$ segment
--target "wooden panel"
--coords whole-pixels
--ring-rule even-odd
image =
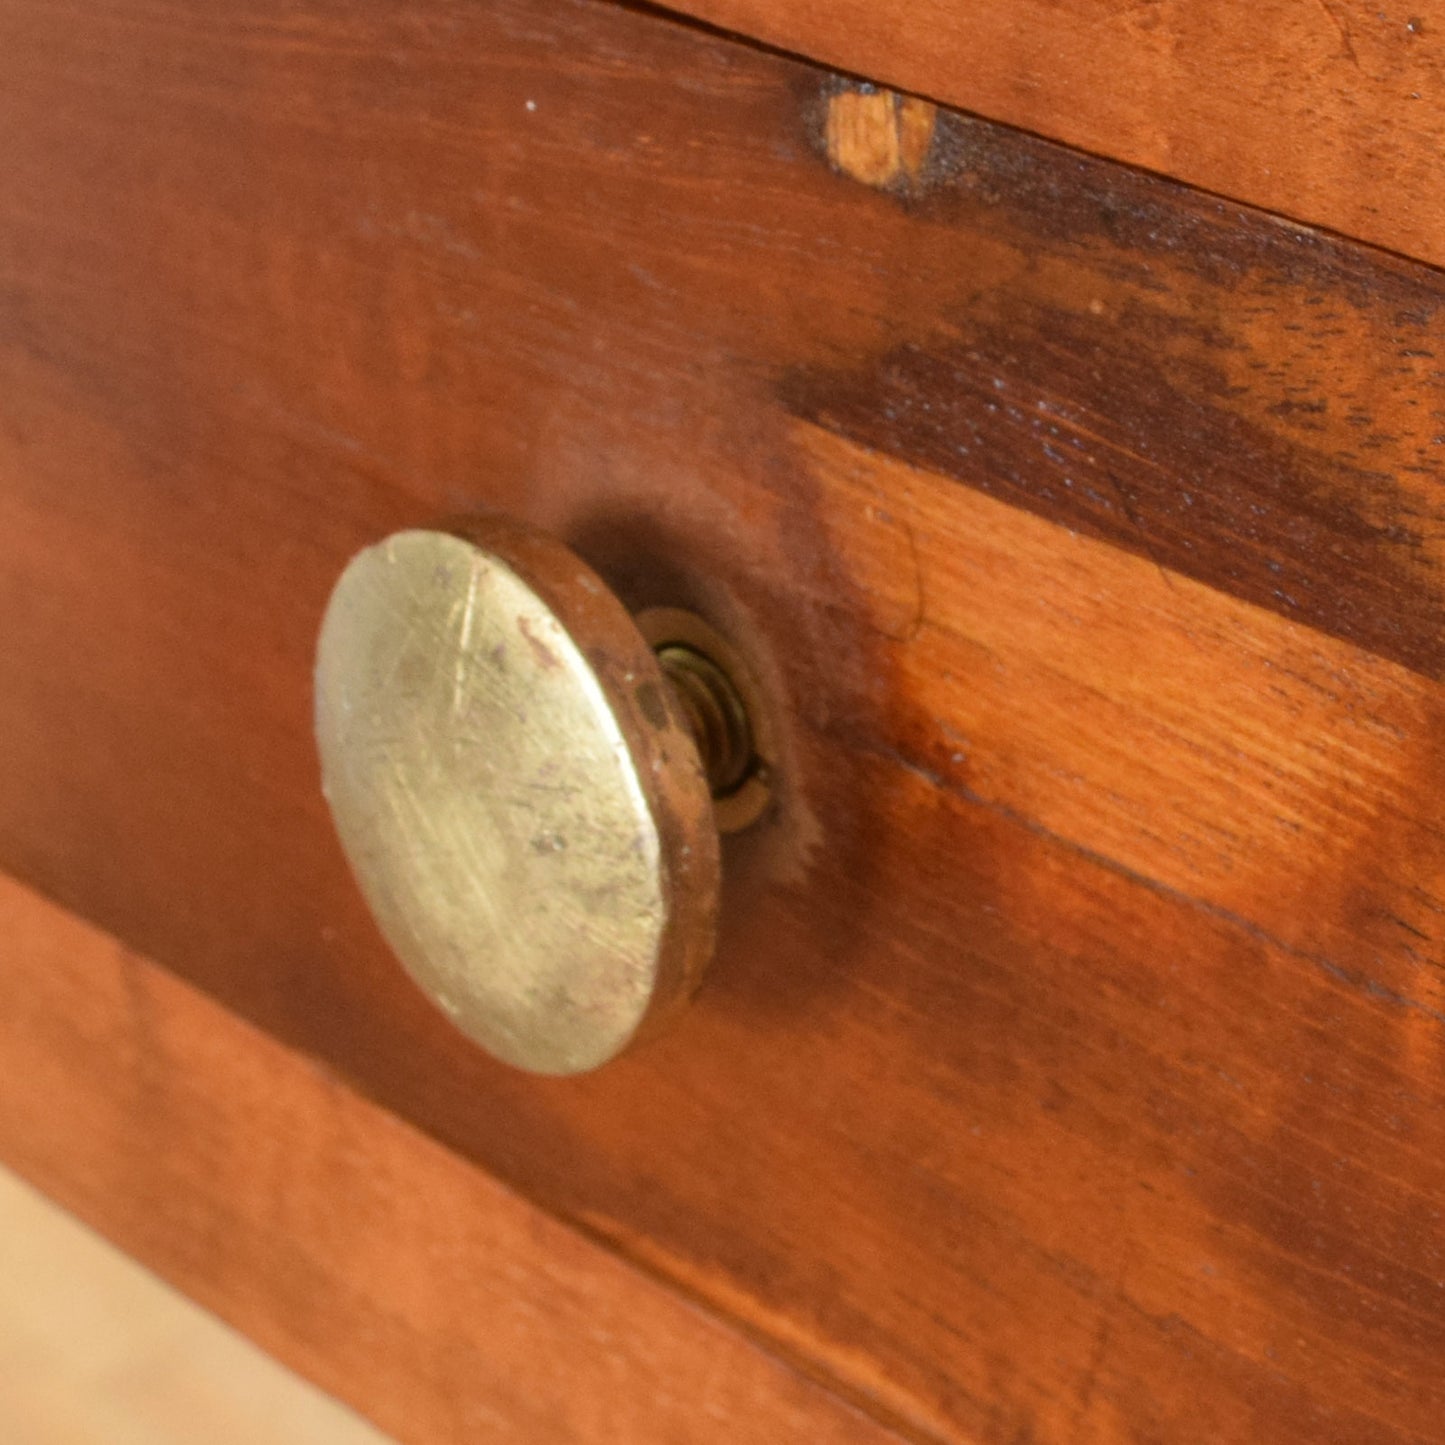
[[[0,14],[0,132],[17,138],[0,214],[0,862],[349,1078],[438,1139],[835,1379],[867,1408],[921,1439],[1411,1441],[1438,1431],[1445,1328],[1445,1078],[1440,934],[1445,848],[1432,806],[1441,783],[1442,376],[1432,347],[1445,288],[1438,274],[951,114],[899,109],[818,71],[622,8],[525,0],[211,9],[179,0],[112,11],[26,1]],[[319,803],[309,721],[310,650],[328,587],[350,552],[392,527],[490,505],[569,537],[633,602],[691,602],[737,637],[770,685],[784,730],[780,819],[730,850],[728,928],[713,980],[674,1034],[592,1079],[540,1083],[497,1069],[455,1037],[403,980],[360,909]]]
[[[1368,0],[981,0],[963,6],[950,0],[829,0],[666,0],[669,8],[852,72],[1299,219],[1440,264],[1445,261],[1445,184],[1438,161],[1445,139],[1445,122],[1436,101],[1445,82],[1445,3],[1416,0],[1403,8]]]
[[[797,1442],[810,1445],[880,1445],[896,1438],[661,1286],[551,1219],[305,1060],[98,931],[0,876],[0,1071],[0,1132],[16,1165],[75,1212],[334,1393],[350,1399],[402,1442],[468,1442],[483,1438],[568,1442]]]

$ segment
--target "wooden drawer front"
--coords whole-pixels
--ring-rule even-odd
[[[588,1232],[751,1329],[916,1439],[1414,1441],[1439,1434],[1445,1328],[1441,766],[1441,279],[1435,272],[965,118],[909,104],[648,13],[578,0],[71,5],[25,0],[0,10],[0,861]],[[527,518],[570,540],[632,602],[694,605],[737,639],[771,688],[785,733],[780,819],[730,851],[728,929],[710,984],[671,1035],[592,1078],[546,1083],[497,1068],[436,1017],[385,952],[348,878],[319,797],[309,715],[311,647],[327,591],[349,554],[389,529],[479,507]]]
[[[943,0],[901,0],[885,8],[872,0],[667,0],[668,7],[776,46],[1083,148],[1435,263],[1445,260],[1445,179],[1437,160],[1445,134],[1440,109],[1429,102],[1445,80],[1445,3],[1423,0],[1403,12],[1353,0],[1182,0],[1166,4],[1122,4],[1109,0],[982,0],[963,6]]]

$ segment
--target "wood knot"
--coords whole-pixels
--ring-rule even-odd
[[[931,150],[936,126],[937,107],[923,99],[866,84],[851,83],[829,95],[826,123],[826,145],[829,162],[837,170],[855,180],[882,190],[915,184],[921,176]]]

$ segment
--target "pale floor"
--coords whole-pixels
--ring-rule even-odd
[[[389,1445],[389,1439],[161,1282],[11,1174],[0,1169],[0,1445],[320,1445]]]

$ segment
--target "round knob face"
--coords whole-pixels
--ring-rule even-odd
[[[463,1032],[509,1064],[562,1075],[592,1069],[616,1055],[693,991],[712,953],[719,888],[719,846],[709,787],[681,707],[634,622],[594,573],[557,542],[509,524],[483,523],[459,531],[402,531],[355,557],[336,585],[323,622],[316,665],[316,728],[325,793],[345,852],[382,932],[412,976]]]

